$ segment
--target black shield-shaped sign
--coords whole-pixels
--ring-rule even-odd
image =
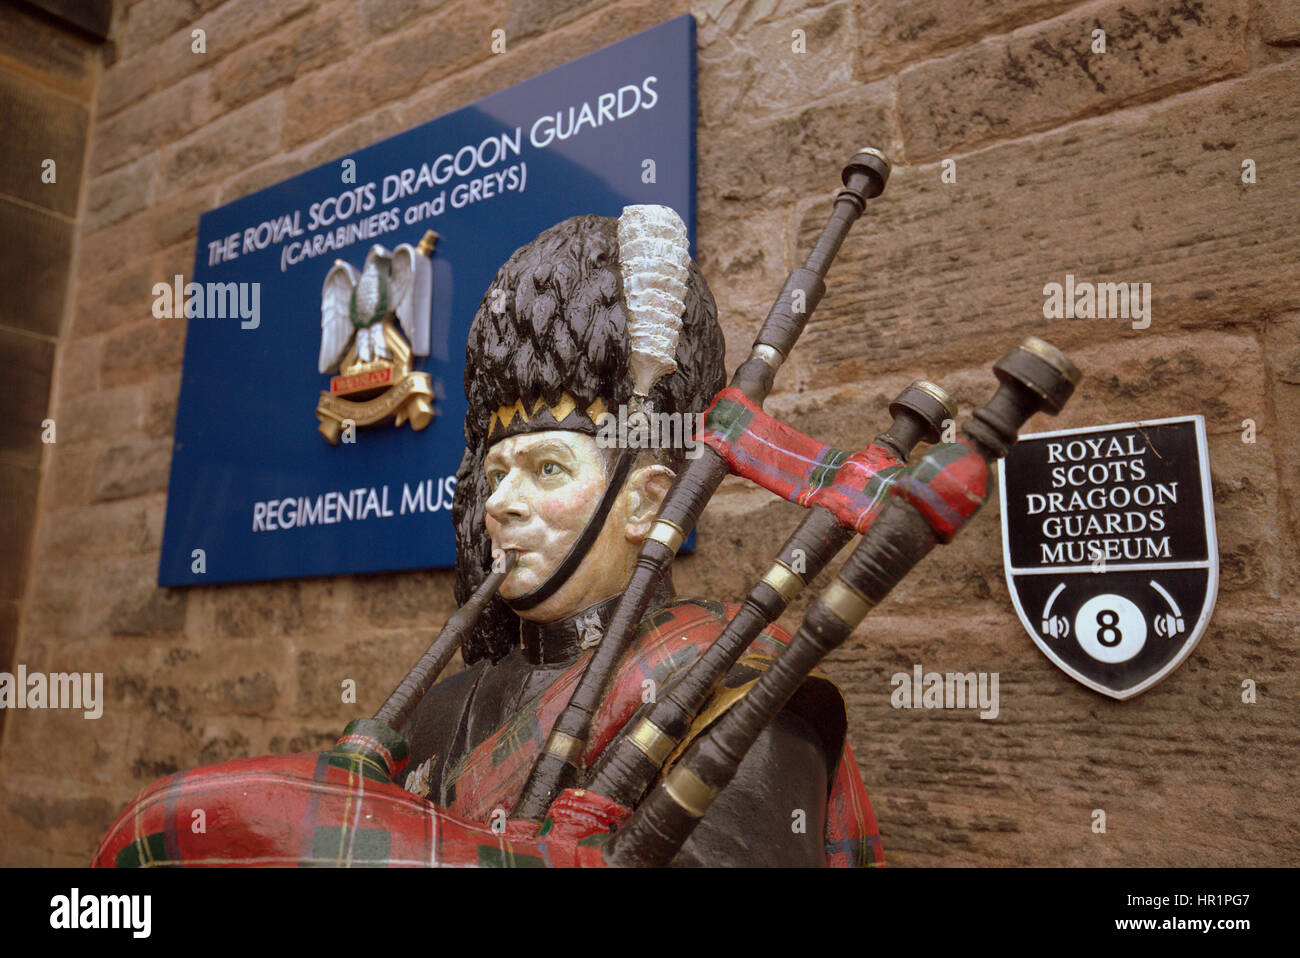
[[[1018,615],[1040,649],[1062,670],[1089,688],[1121,700],[1136,696],[1169,675],[1190,653],[1210,620],[1218,589],[1218,557],[1204,418],[1192,416],[1024,435],[999,467],[1004,559],[1008,584]]]

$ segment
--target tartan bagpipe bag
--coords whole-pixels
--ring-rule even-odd
[[[508,820],[496,810],[509,811],[544,736],[513,736],[509,723],[465,756],[457,767],[457,797],[451,810],[440,808],[395,783],[408,758],[405,738],[380,721],[359,718],[329,751],[235,760],[175,774],[152,784],[128,805],[111,827],[92,863],[97,867],[601,867],[601,843],[630,810],[588,790],[571,789],[561,794],[541,824]],[[651,677],[661,686],[693,664],[721,632],[737,606],[703,600],[685,600],[648,616],[598,719],[592,758],[624,727],[641,703],[642,682]],[[828,798],[824,844],[828,866],[851,867],[884,863],[875,818],[851,750],[845,742]],[[581,658],[537,700],[530,703],[543,732],[549,728],[590,655]],[[784,631],[772,626],[752,643],[753,661],[772,661],[790,639]],[[833,687],[823,676],[815,681]]]
[[[392,782],[405,759],[406,742],[384,724],[365,719],[355,721],[331,751],[236,760],[174,775],[155,783],[130,803],[110,829],[94,860],[93,867],[229,867],[288,866],[351,867],[602,866],[598,840],[628,811],[590,793],[566,793],[557,802],[540,838],[536,824],[523,822],[473,823],[443,811]]]

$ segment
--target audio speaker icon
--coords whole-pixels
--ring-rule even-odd
[[[1070,628],[1068,619],[1062,615],[1057,615],[1042,619],[1041,630],[1045,636],[1059,639],[1068,637]]]
[[[1159,614],[1154,616],[1153,627],[1156,634],[1162,637],[1173,637],[1185,630],[1184,620],[1179,616],[1168,614]]]

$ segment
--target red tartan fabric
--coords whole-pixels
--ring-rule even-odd
[[[884,865],[884,855],[873,810],[850,746],[846,742],[828,802],[825,835],[827,863],[829,867],[879,867]]]
[[[721,455],[729,470],[800,506],[828,508],[845,526],[863,534],[882,510],[895,480],[902,472],[902,463],[883,448],[873,444],[853,455],[825,444],[766,414],[740,391],[729,387],[718,394],[706,415],[706,426],[699,438]]]
[[[990,471],[987,461],[973,449],[966,439],[960,437],[957,441],[933,446],[898,479],[893,491],[913,505],[926,519],[940,541],[949,542],[986,501]]]
[[[487,819],[497,808],[512,811],[529,772],[592,653],[585,654],[536,699],[522,703],[515,717],[446,772],[446,778],[456,790],[448,810],[472,820]],[[595,718],[584,764],[590,765],[643,702],[643,683],[650,679],[658,689],[691,663],[716,639],[725,623],[718,612],[693,602],[685,602],[646,618],[632,654],[625,658]],[[756,640],[752,650],[773,656],[779,648],[765,633]]]
[[[384,867],[604,867],[598,840],[628,813],[603,797],[578,790],[563,793],[541,835],[534,823],[477,823],[464,821],[388,782],[372,779],[360,762],[330,762],[331,753],[303,754],[234,761],[175,775],[156,783],[135,799],[112,825],[93,862],[93,867],[265,867],[269,866]]]
[[[829,510],[844,524],[860,534],[866,532],[885,505],[894,482],[902,472],[902,464],[882,447],[871,444],[865,449],[850,455],[837,470],[830,485],[812,490],[798,504],[811,507],[820,506]]]
[[[701,439],[721,456],[731,471],[790,501],[805,507],[820,506],[832,512],[843,525],[865,534],[892,494],[903,496],[923,514],[941,541],[948,542],[987,498],[989,466],[965,438],[931,447],[914,466],[906,468],[884,449],[873,444],[852,455],[826,445],[768,415],[736,388],[722,389],[707,412]]]
[[[733,604],[682,602],[646,619],[634,648],[622,664],[594,722],[585,762],[589,766],[642,704],[643,682],[651,678],[659,687],[691,663],[715,640],[738,607]],[[487,820],[498,808],[508,813],[514,806],[528,773],[587,661],[586,655],[532,703],[524,703],[514,719],[471,752],[446,774],[456,787],[449,811],[470,820]],[[846,742],[828,803],[825,835],[828,865],[848,866],[884,864],[877,825],[858,769]],[[748,649],[749,657],[775,656],[789,641],[789,635],[774,625],[760,635]]]
[[[512,808],[527,772],[581,668],[582,663],[541,696],[535,712],[525,704],[520,717],[469,755],[457,768],[457,794],[452,809],[441,810],[390,782],[391,756],[382,745],[353,732],[332,751],[237,760],[173,775],[150,786],[127,806],[107,833],[93,863],[97,867],[156,867],[160,866],[603,867],[599,842],[629,812],[604,797],[576,788],[560,795],[542,826],[506,820],[494,810]],[[642,683],[647,677],[661,683],[691,662],[721,631],[736,606],[683,602],[648,618],[633,653],[625,661],[596,723],[589,757],[597,756],[642,702]],[[875,819],[851,752],[846,743],[828,802],[825,835],[827,864],[842,867],[883,864]],[[751,652],[774,655],[789,636],[774,628],[757,639]]]

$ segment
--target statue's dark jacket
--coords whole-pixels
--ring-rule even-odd
[[[523,625],[520,644],[494,664],[483,659],[432,687],[402,732],[412,747],[406,786],[441,807],[481,821],[509,813],[522,787],[522,780],[582,667],[612,614],[616,596],[557,623]],[[833,843],[847,864],[875,864],[880,855],[875,822],[858,774],[844,743],[846,724],[843,701],[830,681],[812,678],[766,730],[674,861],[674,865],[739,866],[821,866],[830,861]],[[674,600],[664,595],[659,609],[648,614],[601,712],[589,763],[643,701],[646,687],[661,687],[691,663],[724,626],[731,610],[721,604],[700,600]],[[733,670],[706,716],[712,721],[749,686],[787,637],[777,629],[767,631]],[[854,819],[828,822],[828,816]]]

